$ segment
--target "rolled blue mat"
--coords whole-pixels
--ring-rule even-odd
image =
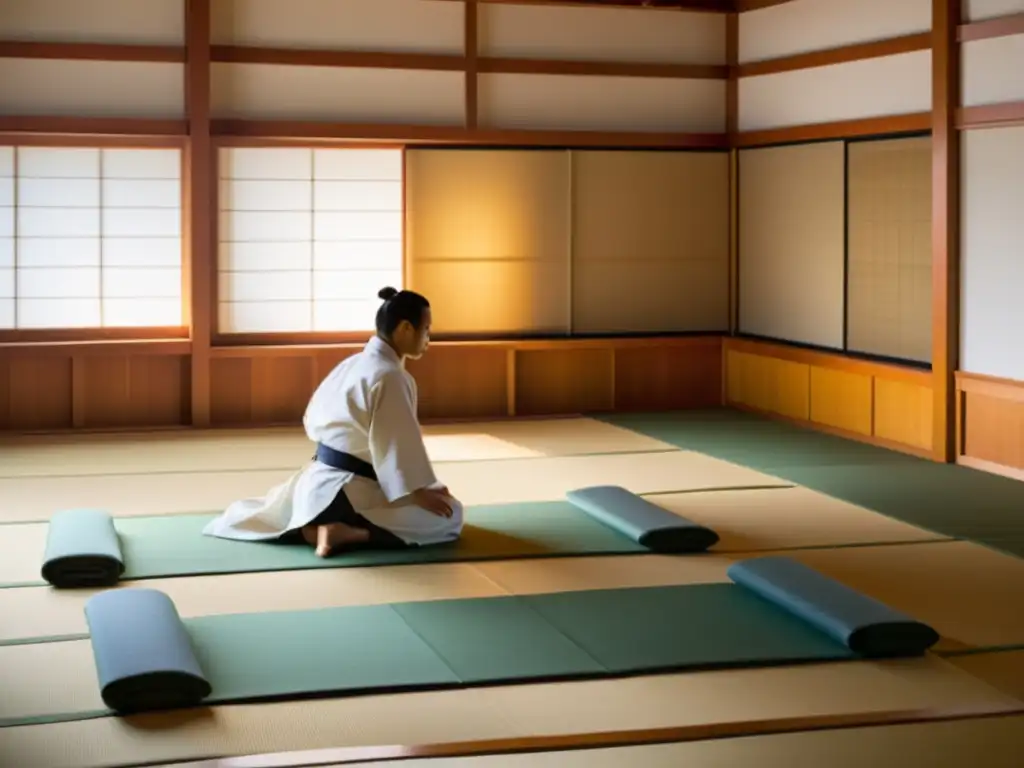
[[[938,632],[931,627],[894,610],[882,603],[790,558],[771,556],[742,561],[733,565],[726,571],[732,580],[808,622],[844,644],[857,654],[873,657],[888,657],[921,655],[941,638]]]
[[[125,568],[117,532],[111,515],[103,510],[91,509],[72,509],[56,513],[49,522],[46,545],[41,573],[44,580],[56,587],[86,587],[109,586],[117,583]]]
[[[126,588],[99,593],[86,602],[85,611],[102,698],[110,709],[124,713],[199,705],[213,690],[195,655],[189,634],[170,598],[162,592],[150,589],[130,589]]]
[[[634,541],[658,553],[680,553],[703,552],[719,541],[719,536],[713,530],[680,517],[619,486],[595,486],[567,492],[567,497],[569,501],[593,518],[622,533]]]

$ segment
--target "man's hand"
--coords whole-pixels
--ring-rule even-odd
[[[440,488],[423,488],[414,492],[411,496],[413,503],[436,515],[449,518],[453,515],[453,509],[451,503],[452,499],[446,487]]]

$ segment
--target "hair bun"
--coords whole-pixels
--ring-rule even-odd
[[[394,288],[389,286],[381,289],[378,293],[379,298],[386,301],[391,299],[397,295],[398,291]]]

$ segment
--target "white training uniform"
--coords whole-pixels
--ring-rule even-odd
[[[452,518],[445,518],[414,505],[391,506],[392,502],[422,488],[439,486],[425,446],[417,417],[417,387],[399,355],[379,337],[373,337],[361,352],[341,362],[318,387],[308,405],[303,422],[308,438],[371,463],[377,475],[377,482],[313,461],[284,483],[271,489],[265,497],[237,500],[203,530],[206,535],[239,540],[268,540],[312,522],[344,489],[354,509],[372,523],[387,530],[409,544],[429,545],[455,540],[461,532],[463,521],[462,505],[454,501]]]

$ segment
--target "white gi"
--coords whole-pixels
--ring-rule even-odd
[[[390,506],[393,502],[423,487],[439,487],[417,421],[417,387],[396,351],[378,337],[373,337],[361,352],[341,362],[319,386],[310,399],[303,421],[308,438],[371,463],[378,478],[377,482],[314,461],[284,483],[270,490],[265,497],[237,500],[203,530],[206,535],[239,540],[268,540],[311,523],[335,498],[343,487],[354,509],[372,523],[386,529],[408,544],[429,545],[455,540],[464,525],[462,505],[453,501],[453,517],[445,518],[414,505]]]

